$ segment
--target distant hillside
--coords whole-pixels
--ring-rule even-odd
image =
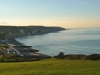
[[[64,28],[60,27],[52,27],[38,26],[0,26],[0,32],[3,32],[7,34],[6,37],[9,37],[7,38],[11,37],[15,37],[20,36],[29,35],[42,34],[52,32],[58,31],[65,30]]]

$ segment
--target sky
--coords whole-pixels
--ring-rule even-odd
[[[68,28],[76,28],[93,27],[100,27],[100,0],[0,0],[0,25],[36,25],[53,26],[58,26]]]

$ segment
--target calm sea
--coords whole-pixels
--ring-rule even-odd
[[[51,33],[39,35],[29,36],[22,37],[20,38],[16,38],[16,40],[24,44],[25,45],[31,46],[35,49],[38,49],[40,53],[41,53],[53,56],[57,55],[60,52],[64,52],[66,54],[84,54],[88,55],[89,54],[100,53],[100,28],[88,28],[84,29],[73,29],[62,31],[55,33]]]

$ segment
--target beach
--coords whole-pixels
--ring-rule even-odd
[[[15,40],[15,38],[9,38],[8,41],[9,44],[12,44],[14,49],[16,49],[19,53],[20,51],[20,55],[21,53],[23,57],[30,58],[50,58],[51,56],[39,53],[36,52],[39,52],[39,50],[33,49],[32,50],[31,46],[28,46],[24,45],[21,43]]]

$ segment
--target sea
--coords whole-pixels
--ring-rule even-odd
[[[17,41],[24,44],[24,45],[31,46],[32,46],[33,49],[35,49],[39,50],[39,53],[46,54],[46,55],[55,56],[59,54],[59,52],[64,52],[65,55],[70,54],[83,54],[87,55],[94,54],[100,54],[100,28],[74,28],[70,29],[62,31],[51,33],[46,34],[42,34],[27,36],[22,37],[18,38],[16,38]]]

